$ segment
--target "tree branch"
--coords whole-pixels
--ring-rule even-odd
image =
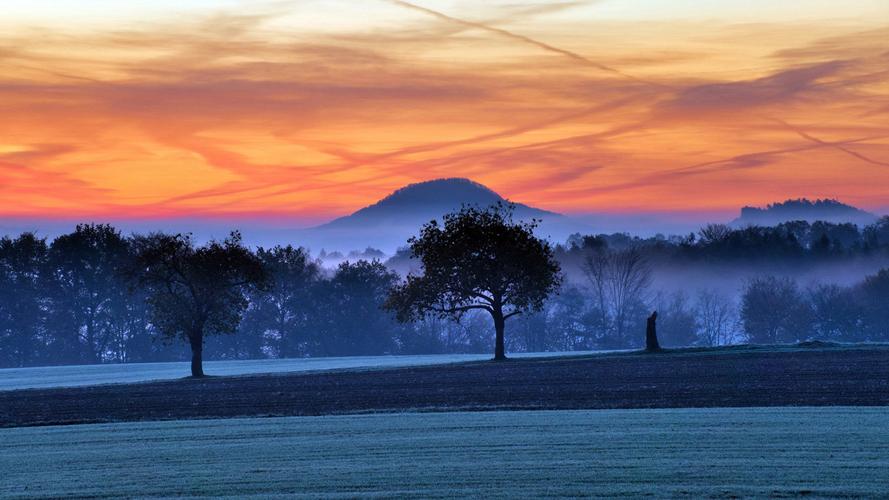
[[[453,313],[464,312],[475,309],[480,309],[485,310],[489,312],[493,312],[492,308],[486,305],[476,304],[471,305],[455,307],[451,308],[442,308],[434,307],[430,308],[435,312],[444,313]]]

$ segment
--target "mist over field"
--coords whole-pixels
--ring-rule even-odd
[[[268,270],[270,286],[230,298],[245,305],[243,319],[231,325],[236,334],[207,337],[204,350],[209,360],[309,357],[483,353],[491,350],[494,325],[482,310],[466,310],[454,321],[425,314],[406,324],[383,308],[390,293],[408,278],[425,272],[422,263],[407,245],[428,223],[465,208],[505,207],[511,220],[524,224],[551,249],[561,283],[539,308],[509,320],[513,334],[504,339],[510,352],[564,352],[636,348],[641,345],[645,319],[653,310],[659,312],[661,342],[668,347],[790,343],[814,340],[840,342],[889,341],[881,311],[889,262],[889,220],[832,200],[790,200],[759,209],[747,207],[729,224],[709,223],[682,234],[635,235],[627,231],[604,233],[561,214],[510,202],[483,185],[464,179],[442,179],[407,186],[352,214],[311,228],[292,231],[279,227],[274,246],[266,246],[240,233],[229,243],[246,246],[240,252]],[[189,351],[180,343],[162,344],[146,298],[125,271],[132,268],[140,247],[163,235],[176,238],[175,231],[130,233],[109,225],[80,225],[53,238],[27,232],[4,238],[0,247],[9,297],[21,305],[0,307],[10,322],[0,339],[0,363],[6,366],[183,360]],[[206,240],[197,235],[183,236],[188,245],[213,244],[224,231],[224,222],[200,226],[194,220],[179,222],[204,232]]]

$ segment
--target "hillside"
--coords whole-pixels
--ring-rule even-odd
[[[344,217],[339,218],[318,227],[317,229],[362,229],[371,226],[388,226],[392,224],[418,226],[432,219],[439,218],[445,214],[460,209],[464,204],[483,208],[508,200],[485,186],[465,178],[451,178],[434,180],[408,185],[395,191],[379,201]],[[515,203],[515,215],[519,218],[559,217],[559,214]]]
[[[850,222],[859,225],[866,225],[873,222],[878,218],[873,214],[862,210],[834,199],[819,199],[812,201],[805,198],[801,198],[768,205],[764,208],[746,206],[742,208],[740,216],[730,223],[735,226],[757,225],[762,226],[772,226],[788,221],[801,220],[812,222],[818,220],[836,223],[845,223]]]
[[[459,209],[465,205],[486,208],[499,202],[512,202],[515,208],[514,215],[519,220],[537,219],[542,221],[538,232],[540,236],[548,236],[560,241],[573,231],[584,230],[585,225],[560,214],[508,200],[484,185],[465,178],[447,178],[411,184],[401,188],[375,203],[327,223],[301,232],[300,239],[316,250],[323,249],[345,251],[368,246],[379,248],[391,254],[397,248],[404,245],[407,239],[416,233],[423,224]]]

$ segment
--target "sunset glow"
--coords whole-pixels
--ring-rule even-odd
[[[586,2],[462,1],[158,1],[147,7],[119,7],[120,2],[43,0],[12,8],[0,19],[0,215],[8,217],[291,217],[295,220],[321,220],[353,211],[406,184],[441,177],[469,177],[514,200],[561,212],[723,211],[795,197],[833,197],[871,210],[889,206],[889,4],[884,1],[716,1],[696,2],[603,0]]]

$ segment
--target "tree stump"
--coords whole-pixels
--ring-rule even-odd
[[[646,351],[651,352],[660,350],[660,348],[656,332],[656,326],[657,312],[655,311],[647,318],[646,339]]]

